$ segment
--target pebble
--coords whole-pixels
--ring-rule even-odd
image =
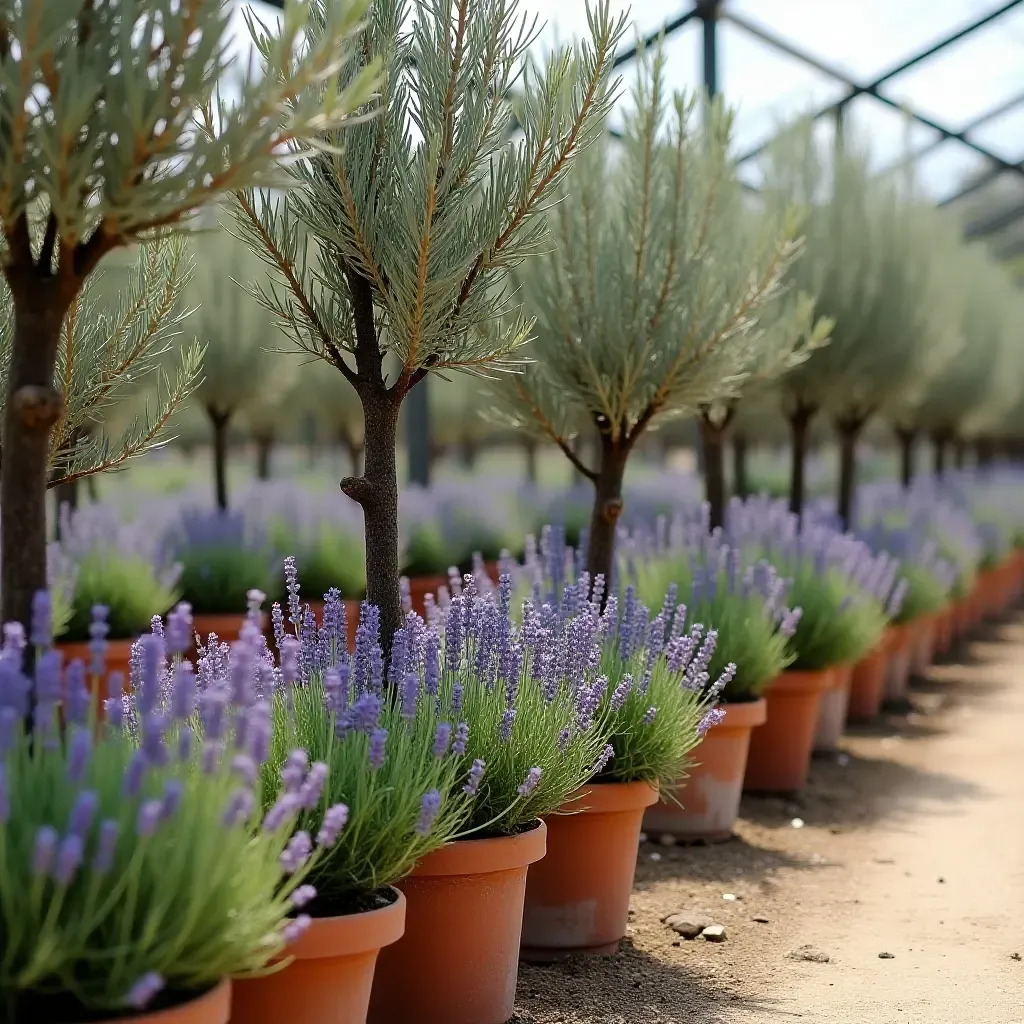
[[[702,934],[703,938],[711,942],[725,942],[727,937],[725,926],[714,924],[703,929]]]
[[[743,898],[739,895],[731,893],[724,893],[722,896],[723,900],[728,901],[737,901]]]
[[[874,863],[882,865],[894,864],[895,862],[893,858],[874,858]]]
[[[1022,955],[1016,951],[1015,953],[1011,954],[1011,959],[1018,961],[1018,962],[1022,960]]]
[[[831,958],[828,954],[809,945],[804,945],[792,951],[788,954],[789,958],[796,960],[820,963],[829,963]]]
[[[848,755],[844,753],[840,753],[836,758],[836,761],[839,766],[844,767],[848,765],[850,759]]]
[[[711,925],[711,921],[691,918],[692,916],[681,914],[675,914],[666,919],[665,923],[675,932],[685,939],[694,939],[703,932],[705,928]]]
[[[662,855],[657,852],[653,852],[649,854],[649,860],[657,862],[662,859]]]
[[[792,828],[799,829],[804,827],[805,823],[803,819],[798,817],[794,817],[790,823]]]
[[[943,877],[939,877],[938,880],[938,884],[945,884],[945,878]]]
[[[879,959],[893,959],[895,958],[894,954],[887,952],[881,952],[877,955]]]
[[[648,837],[646,833],[642,832],[639,835],[639,843],[642,844],[646,843],[648,841]]]
[[[660,845],[664,847],[673,847],[676,845],[677,841],[675,836],[669,833],[664,833],[660,835],[659,840]]]
[[[765,924],[770,923],[770,919],[768,917],[761,915],[756,915],[751,918],[752,922]]]

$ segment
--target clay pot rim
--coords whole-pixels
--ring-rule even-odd
[[[61,650],[65,656],[65,660],[77,657],[91,658],[90,641],[66,641],[57,636],[54,640],[54,647]],[[138,637],[127,638],[107,639],[107,648],[117,651],[129,650]]]
[[[630,782],[599,782],[585,784],[570,794],[557,813],[562,815],[585,814],[605,814],[639,810],[653,805],[659,800],[658,786],[644,781]]]
[[[840,690],[849,688],[852,682],[852,677],[855,666],[858,662],[850,662],[834,666],[830,669],[831,675],[828,688],[830,690]]]
[[[396,898],[387,906],[364,912],[313,919],[309,928],[299,939],[285,950],[282,959],[310,960],[339,958],[377,950],[398,940],[405,931],[406,901],[404,894],[392,885],[388,889]]]
[[[118,1024],[186,1024],[194,1019],[201,1021],[214,1021],[218,1023],[229,1020],[231,1000],[231,979],[225,978],[203,995],[164,1010],[141,1014],[127,1019],[120,1018]]]
[[[767,701],[765,697],[761,696],[752,701],[730,702],[721,702],[716,705],[716,709],[724,712],[725,716],[721,721],[712,726],[710,732],[723,732],[732,729],[741,729],[754,728],[763,724],[767,719]]]
[[[523,868],[545,856],[547,828],[542,819],[537,826],[518,835],[479,839],[459,839],[425,856],[411,873],[411,877],[434,877],[482,875]]]
[[[835,666],[829,666],[825,668],[809,670],[784,670],[770,685],[768,690],[773,696],[778,695],[798,694],[812,692],[824,692],[830,688]]]
[[[854,671],[867,668],[877,667],[877,663],[887,659],[889,652],[884,636],[881,641],[870,651],[863,655],[853,666]]]
[[[197,612],[193,611],[193,630],[199,633],[201,625],[205,623],[220,622],[235,624],[243,623],[247,617],[247,612]],[[265,627],[269,620],[267,611],[260,612]]]

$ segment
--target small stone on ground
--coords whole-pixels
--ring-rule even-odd
[[[715,924],[704,928],[701,934],[707,941],[714,942],[724,942],[727,937],[725,926]]]
[[[894,954],[887,952],[881,952],[877,955],[879,959],[893,959],[895,958]]]
[[[804,945],[788,953],[789,959],[819,963],[826,963],[830,962],[830,955],[810,945]]]

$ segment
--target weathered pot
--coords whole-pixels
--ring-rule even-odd
[[[814,742],[814,752],[831,753],[837,751],[845,726],[852,683],[853,664],[833,667],[829,688],[822,693],[820,697],[817,727]]]
[[[629,903],[638,852],[640,831],[645,809],[658,800],[657,789],[644,782],[591,784],[576,791],[567,801],[563,813],[547,816],[547,850],[545,856],[530,867],[527,878],[520,957],[527,962],[545,962],[576,954],[605,955],[616,952],[627,928]]]
[[[181,1005],[150,1013],[144,1013],[126,1018],[121,1016],[104,1024],[228,1024],[232,1005],[232,982],[226,979],[206,994]]]
[[[821,695],[827,690],[831,682],[832,668],[817,670],[793,670],[784,672],[770,685],[765,694],[767,704],[765,724],[752,731],[743,791],[763,793],[785,793],[798,791],[806,784],[817,725]]]
[[[283,1024],[294,1021],[304,1024],[365,1024],[379,950],[401,939],[405,922],[406,904],[403,894],[393,889],[395,900],[387,906],[368,912],[314,920],[305,934],[285,951],[291,962],[281,970],[262,977],[240,979],[236,983],[230,1024]]]
[[[911,647],[910,660],[910,673],[914,676],[922,676],[926,674],[932,663],[934,657],[938,627],[938,615],[927,615],[921,617],[915,624],[916,628]]]
[[[882,641],[852,668],[847,714],[847,722],[867,721],[875,718],[880,712],[884,689],[889,658],[886,640],[884,636]]]
[[[888,657],[885,686],[882,698],[887,702],[901,702],[907,699],[911,659],[916,632],[914,622],[902,624],[892,624],[886,630]]]
[[[65,665],[76,659],[82,660],[86,668],[86,683],[96,708],[97,720],[102,720],[105,716],[103,701],[115,694],[109,692],[110,673],[121,673],[123,680],[123,692],[129,692],[130,680],[130,658],[133,639],[108,640],[105,661],[105,673],[102,677],[94,676],[90,669],[92,658],[88,642],[56,642],[55,647],[62,652]]]
[[[514,1012],[527,868],[545,855],[546,827],[542,821],[534,829],[516,836],[455,842],[425,857],[399,885],[407,900],[406,933],[400,941],[382,951],[378,963],[369,1010],[370,1024],[505,1024]]]
[[[731,837],[739,809],[750,741],[751,731],[766,721],[767,701],[762,698],[753,701],[719,705],[726,716],[706,733],[694,754],[700,760],[682,784],[645,812],[643,828],[651,835],[668,834],[683,840],[721,841]]]

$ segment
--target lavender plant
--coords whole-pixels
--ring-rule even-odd
[[[244,595],[251,590],[272,592],[278,575],[276,561],[265,533],[249,520],[243,511],[204,510],[197,508],[185,508],[163,537],[161,546],[167,561],[180,565],[178,584],[180,595],[197,614],[229,614],[242,610]]]
[[[898,562],[885,553],[874,554],[864,542],[837,529],[833,523],[806,510],[802,520],[788,511],[785,503],[763,498],[730,502],[725,535],[755,557],[764,558],[790,581],[789,600],[802,611],[789,643],[793,669],[814,670],[857,661],[878,643],[888,618],[887,611],[894,613],[900,595],[897,586]]]
[[[649,602],[666,593],[666,603],[673,604],[678,594],[686,598],[688,604],[680,606],[684,627],[700,623],[715,631],[719,638],[708,666],[710,678],[721,678],[730,663],[736,668],[720,695],[725,704],[753,700],[795,659],[788,642],[797,629],[802,609],[785,607],[790,584],[769,561],[746,556],[740,546],[726,542],[720,530],[710,531],[707,506],[703,506],[695,517],[677,513],[670,523],[661,519],[653,534],[637,531],[627,537],[623,552],[626,577],[635,581],[639,598]]]
[[[259,970],[301,932],[306,920],[294,913],[310,894],[307,875],[337,836],[325,828],[313,839],[298,827],[299,807],[290,804],[273,817],[257,813],[264,799],[259,768],[268,755],[270,709],[217,674],[198,696],[190,662],[167,666],[165,653],[178,654],[189,644],[187,613],[179,609],[176,628],[146,637],[135,697],[108,701],[108,723],[96,722],[82,661],[63,666],[61,653],[51,647],[49,595],[40,591],[33,603],[32,632],[27,638],[19,622],[5,625],[0,663],[0,1002],[10,1020],[81,1020],[172,1007],[231,976]],[[297,785],[307,803],[318,800],[325,783],[321,765],[289,775],[285,785]],[[33,679],[22,675],[23,648],[30,643],[36,651]],[[19,727],[31,699],[34,709],[32,734]],[[326,813],[334,825],[343,821],[343,807]],[[101,667],[105,641],[96,639],[95,655]],[[221,742],[220,726],[232,733],[233,743]],[[111,691],[118,692],[123,682],[111,676]]]
[[[475,767],[465,762],[465,722],[449,716],[432,698],[436,693],[436,672],[432,677],[426,664],[427,630],[414,615],[396,636],[393,651],[405,655],[399,664],[394,653],[386,687],[379,610],[364,602],[353,655],[348,653],[344,604],[336,588],[326,596],[322,626],[317,626],[308,607],[302,605],[294,559],[285,562],[289,627],[278,604],[271,612],[280,663],[276,665],[254,625],[230,650],[231,675],[269,694],[274,708],[271,754],[264,771],[267,783],[279,773],[288,780],[302,767],[292,750],[301,749],[310,758],[327,766],[329,773],[322,801],[305,801],[296,786],[278,796],[266,785],[270,818],[301,805],[300,825],[311,835],[332,827],[331,808],[341,801],[347,808],[347,825],[337,844],[310,871],[318,895],[306,910],[312,916],[333,916],[372,908],[388,898],[379,891],[407,874],[422,857],[453,839],[466,824],[483,764]],[[208,651],[204,660],[224,655]]]

